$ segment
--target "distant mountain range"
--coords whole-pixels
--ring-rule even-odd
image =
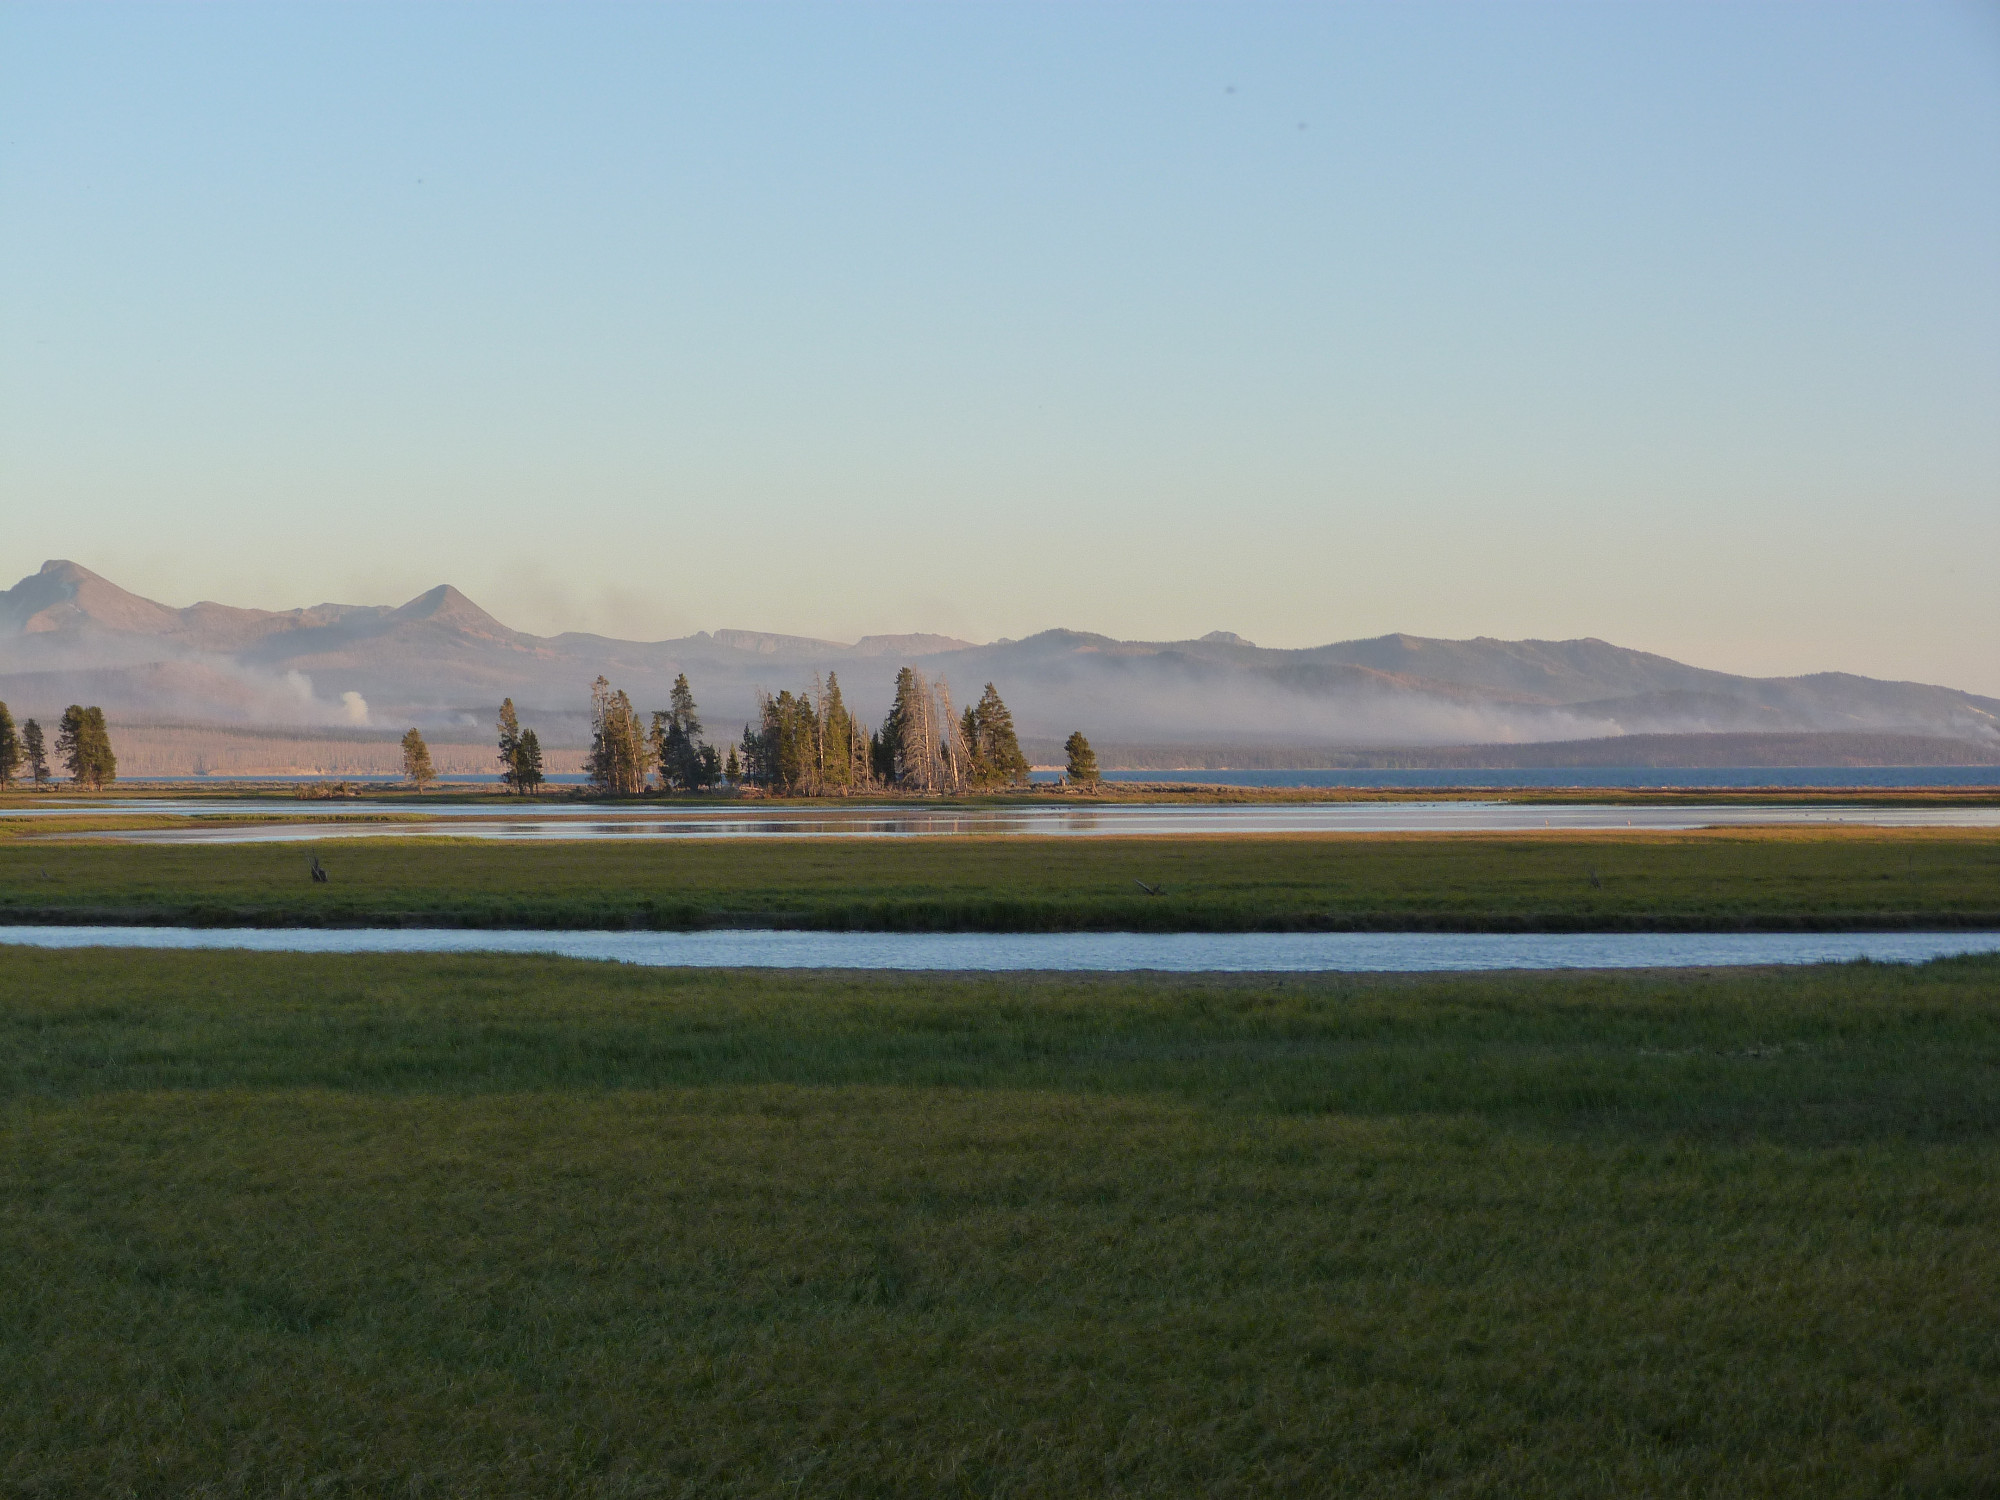
[[[1186,642],[1136,642],[1065,630],[982,645],[938,635],[871,636],[851,644],[732,629],[643,644],[576,632],[545,638],[511,630],[449,585],[397,606],[325,604],[282,612],[200,603],[178,610],[130,593],[70,561],[53,561],[0,595],[0,697],[23,714],[55,715],[68,702],[100,703],[114,719],[220,724],[483,728],[504,696],[547,721],[550,744],[580,737],[591,681],[601,672],[645,709],[664,705],[675,673],[687,673],[715,738],[731,737],[754,712],[757,691],[809,686],[814,673],[838,673],[849,703],[873,719],[886,711],[896,669],[906,663],[949,681],[960,702],[994,681],[1026,737],[1048,741],[1079,727],[1095,739],[1130,744],[1280,748],[1515,744],[1622,736],[1873,734],[1964,741],[1971,759],[2000,760],[2000,701],[1944,687],[1829,673],[1785,678],[1737,677],[1591,639],[1560,641],[1442,640],[1396,635],[1300,650],[1263,649],[1224,631]]]

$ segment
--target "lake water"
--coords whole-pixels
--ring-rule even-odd
[[[1976,788],[2000,786],[2000,765],[1977,766],[1863,767],[1711,767],[1602,767],[1413,769],[1121,771],[1106,773],[1106,780],[1124,783],[1191,783],[1253,788],[1450,789],[1813,789],[1953,787]]]
[[[1114,770],[1103,773],[1110,782],[1197,784],[1255,788],[1448,789],[1736,789],[1775,788],[1806,789],[1958,787],[2000,787],[2000,765],[1967,766],[1809,767],[1582,767],[1156,770]],[[325,784],[337,781],[370,786],[394,786],[404,779],[392,773],[259,775],[240,779],[268,784]],[[197,788],[232,781],[231,777],[133,776],[120,779],[136,784]],[[462,787],[499,786],[497,773],[455,773],[439,776],[439,783]],[[574,773],[548,776],[549,786],[582,786],[588,777]],[[1037,770],[1031,776],[1037,785],[1060,781],[1059,770]]]
[[[1405,972],[1696,967],[1873,961],[1911,964],[1956,954],[2000,952],[2000,932],[1593,934],[1344,933],[1133,934],[829,933],[762,930],[663,932],[0,926],[0,943],[47,948],[195,949],[317,953],[489,953],[552,955],[654,966],[946,971]]]
[[[1424,801],[1222,806],[1025,806],[932,811],[907,807],[790,808],[732,802],[699,806],[548,804],[442,804],[418,810],[408,803],[212,801],[134,798],[111,805],[58,807],[47,804],[0,810],[0,818],[34,819],[99,811],[186,819],[186,826],[90,836],[132,843],[245,843],[367,837],[534,840],[1021,836],[1073,837],[1415,832],[1493,832],[1653,830],[1799,825],[2000,828],[2000,806],[1541,805],[1495,801]],[[265,819],[261,824],[203,821],[229,817]]]

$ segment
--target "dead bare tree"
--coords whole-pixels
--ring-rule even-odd
[[[815,720],[815,795],[824,795],[827,779],[826,753],[829,730],[827,699],[821,674],[816,669],[813,675],[813,709]]]
[[[928,680],[920,673],[913,673],[911,710],[913,719],[906,738],[905,751],[917,787],[924,792],[933,793],[941,789],[943,780],[934,691]]]
[[[941,787],[955,794],[963,789],[969,765],[969,753],[958,718],[954,712],[948,681],[941,676],[936,683],[935,696],[940,722]]]

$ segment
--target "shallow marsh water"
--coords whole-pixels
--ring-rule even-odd
[[[1848,826],[1896,828],[2000,828],[2000,806],[1530,804],[1497,801],[1381,802],[1231,806],[1133,805],[1102,807],[1026,806],[929,810],[899,806],[785,808],[736,803],[707,807],[551,803],[513,808],[476,803],[345,802],[208,801],[139,798],[97,802],[74,799],[0,810],[0,820],[117,815],[186,818],[186,825],[88,835],[136,843],[238,843],[362,837],[539,840],[1001,836],[1086,837],[1418,832],[1680,831],[1711,827]]]
[[[1047,934],[823,932],[747,929],[695,932],[0,926],[0,944],[49,948],[193,949],[325,953],[489,953],[542,954],[670,967],[752,967],[952,971],[1401,972],[1698,967],[1871,961],[1913,963],[1967,953],[2000,952],[2000,932],[1484,934],[1478,933],[1065,933]]]

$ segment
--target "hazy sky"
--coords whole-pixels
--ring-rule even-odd
[[[0,6],[0,584],[63,555],[168,603],[394,602],[450,580],[519,628],[665,636],[724,625],[834,636],[927,628],[983,639],[1061,625],[1153,639],[1226,628],[1275,646],[1377,634],[1599,636],[1738,671],[1860,670],[2000,692],[2000,15],[1993,4],[1170,5]]]

